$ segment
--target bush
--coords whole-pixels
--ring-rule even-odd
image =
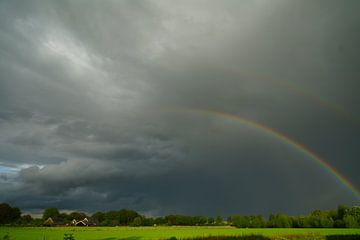
[[[64,236],[63,240],[75,240],[75,239],[72,233],[65,233]]]

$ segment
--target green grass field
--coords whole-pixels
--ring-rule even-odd
[[[214,235],[242,235],[259,234],[267,236],[296,235],[300,234],[309,235],[309,234],[320,235],[349,234],[360,234],[360,229],[240,229],[228,227],[83,227],[27,227],[0,227],[0,240],[7,232],[12,237],[18,240],[62,240],[65,233],[73,233],[76,240],[114,240],[125,239],[129,240],[150,239],[162,239],[174,236],[179,238]]]

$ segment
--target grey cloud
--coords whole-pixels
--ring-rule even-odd
[[[185,109],[207,109],[247,117],[281,132],[316,152],[351,180],[356,186],[360,186],[358,168],[360,121],[359,103],[358,44],[360,35],[355,30],[359,21],[358,11],[360,6],[357,1],[304,1],[300,2],[276,1],[212,1],[100,1],[31,1],[24,3],[3,0],[0,6],[0,164],[17,170],[0,174],[0,201],[8,201],[30,212],[51,206],[67,209],[76,209],[89,212],[126,207],[152,214],[182,213],[197,214],[265,213],[281,211],[292,213],[302,213],[315,208],[331,208],[341,203],[355,204],[358,200],[334,178],[297,150],[258,129],[219,116],[197,113]]]

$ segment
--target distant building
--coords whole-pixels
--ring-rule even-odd
[[[54,226],[54,222],[52,218],[50,216],[48,219],[44,221],[43,225],[46,226]]]
[[[95,222],[90,219],[89,221],[89,219],[85,217],[83,220],[78,221],[75,219],[74,219],[71,221],[71,225],[76,226],[95,226],[96,224]]]

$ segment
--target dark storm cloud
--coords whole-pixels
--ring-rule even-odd
[[[29,1],[25,3],[14,1],[3,1],[0,5],[0,201],[7,201],[31,212],[51,206],[63,209],[77,209],[89,212],[120,208],[132,208],[151,215],[174,213],[202,214],[261,213],[280,211],[291,213],[303,213],[315,208],[331,208],[341,203],[354,205],[358,200],[332,176],[295,149],[261,131],[234,121],[184,110],[192,108],[225,112],[249,118],[280,131],[317,152],[359,187],[358,167],[360,122],[359,101],[359,49],[360,35],[357,30],[360,6],[357,1],[303,1],[299,2],[279,1],[115,1]]]

